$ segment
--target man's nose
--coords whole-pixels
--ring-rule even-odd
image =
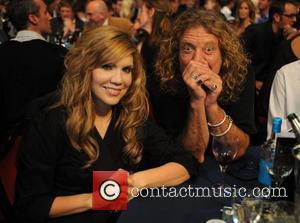
[[[193,60],[199,62],[201,62],[204,58],[205,56],[202,50],[200,49],[196,49],[194,55],[193,56]]]

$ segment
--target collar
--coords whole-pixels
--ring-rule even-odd
[[[107,26],[108,24],[108,18],[104,21],[103,26]]]
[[[22,42],[29,41],[39,39],[45,41],[46,41],[44,37],[38,33],[34,31],[26,30],[22,30],[18,32],[15,38],[11,39],[15,41]]]

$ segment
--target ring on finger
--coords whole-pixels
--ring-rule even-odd
[[[192,73],[190,77],[191,77],[191,79],[195,80],[196,82],[200,79],[199,78],[200,75],[196,73]]]
[[[215,84],[213,84],[210,88],[211,91],[215,91],[217,89],[217,85]]]

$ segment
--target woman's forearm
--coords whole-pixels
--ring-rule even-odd
[[[77,194],[79,195],[62,196],[56,197],[53,202],[49,213],[49,216],[53,218],[72,214],[80,213],[91,209],[92,207],[92,194]]]
[[[130,176],[129,184],[131,184],[136,187],[139,188],[160,187],[161,186],[174,186],[184,182],[190,178],[188,171],[180,164],[173,162],[171,162],[166,164],[159,167],[150,169],[148,170],[137,172],[131,175]]]

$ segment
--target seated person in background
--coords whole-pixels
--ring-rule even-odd
[[[237,5],[236,14],[236,18],[235,25],[234,29],[235,29],[238,35],[240,35],[244,32],[247,27],[253,23],[254,23],[255,19],[255,8],[253,3],[252,0],[240,0]]]
[[[293,113],[300,114],[300,88],[299,90],[300,82],[300,60],[287,64],[277,71],[276,75],[274,79],[270,95],[269,109],[268,118],[268,138],[270,137],[272,129],[272,117],[281,117],[283,120],[281,130],[283,132],[287,132],[291,127],[287,119],[287,115]]]
[[[300,59],[300,33],[299,35],[294,37],[294,38],[289,40],[285,40],[279,45],[278,50],[272,61],[270,68],[267,70],[267,74],[268,78],[264,83],[259,93],[257,100],[257,114],[263,122],[261,123],[267,123],[268,116],[269,104],[270,94],[274,78],[278,70],[285,65],[291,63]],[[264,128],[267,129],[267,127],[265,124]],[[264,138],[265,139],[266,138],[266,134]]]
[[[245,152],[249,144],[249,135],[255,131],[254,120],[254,75],[247,71],[248,60],[243,51],[237,36],[222,18],[213,13],[199,10],[191,10],[183,13],[176,21],[168,39],[162,42],[156,63],[156,71],[157,77],[149,90],[154,116],[158,123],[171,135],[178,138],[184,147],[192,152],[201,163],[204,159],[204,153],[209,143],[210,135],[214,136],[221,140],[227,141],[238,138],[239,144],[237,157],[242,156]],[[228,146],[237,146],[233,143]]]
[[[86,5],[86,13],[88,20],[85,29],[88,29],[95,28],[108,25],[116,27],[120,29],[125,32],[130,33],[132,32],[133,26],[129,19],[123,18],[113,17],[109,15],[109,11],[107,6],[105,2],[102,0],[89,0]]]
[[[43,35],[50,34],[51,30],[50,22],[51,18],[47,10],[45,3],[41,0],[19,0],[11,1],[8,6],[8,14],[11,21],[18,31],[17,35],[15,38],[0,45],[0,59],[1,63],[0,76],[0,118],[0,129],[1,143],[5,144],[8,139],[14,134],[21,129],[24,116],[24,112],[28,103],[35,98],[40,97],[52,91],[56,90],[58,84],[61,79],[63,71],[63,61],[66,50],[62,47],[49,43],[44,39]]]
[[[79,19],[74,14],[72,7],[72,3],[67,0],[63,0],[58,4],[58,8],[60,16],[56,18],[52,19],[51,23],[52,27],[52,35],[58,37],[64,38],[65,39],[70,38],[74,38],[74,41],[78,38],[80,33],[82,32],[84,23]]]
[[[66,69],[59,98],[51,107],[34,105],[38,110],[29,121],[21,152],[16,185],[16,213],[23,222],[70,222],[75,223],[92,222],[114,222],[119,214],[118,212],[92,210],[92,170],[117,170],[121,168],[130,172],[128,179],[128,187],[142,188],[164,186],[172,186],[182,183],[197,173],[197,163],[195,158],[189,153],[172,142],[148,117],[149,112],[145,84],[145,75],[143,71],[139,53],[129,35],[110,26],[85,31],[73,49],[72,47],[66,57]],[[131,190],[128,190],[128,197],[132,198]],[[40,104],[45,104],[42,98]]]

